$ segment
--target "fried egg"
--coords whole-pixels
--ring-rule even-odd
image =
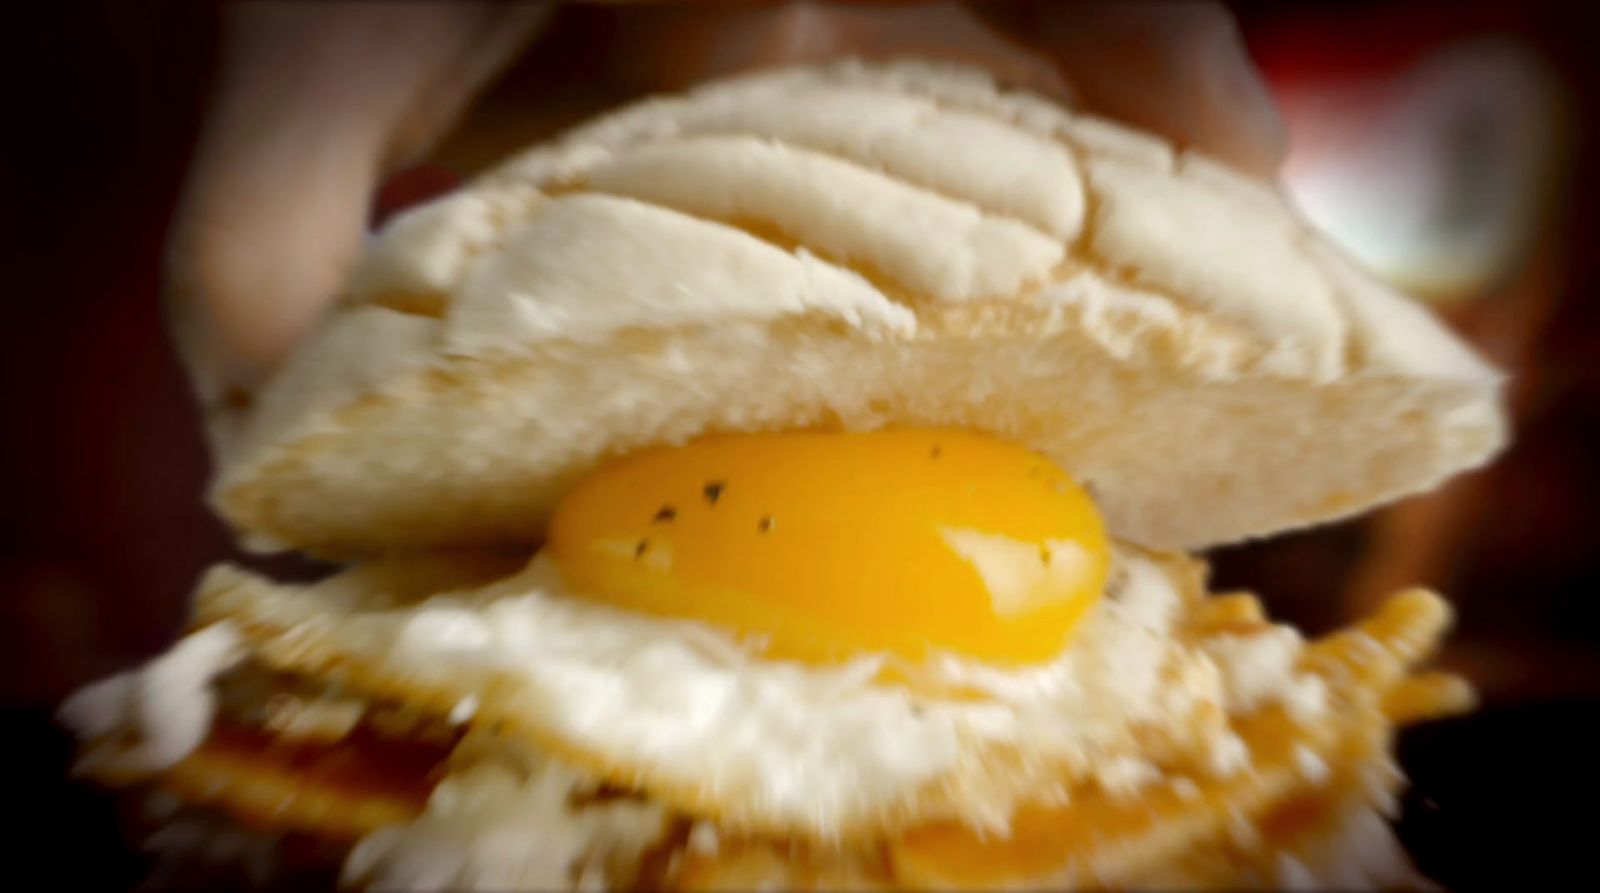
[[[1459,681],[1405,675],[1437,640],[1449,613],[1433,595],[1412,594],[1355,630],[1308,645],[1246,595],[1205,597],[1199,561],[1148,552],[1108,537],[1088,492],[1035,452],[955,430],[721,435],[621,458],[574,485],[532,560],[501,555],[409,556],[367,563],[311,585],[281,585],[233,567],[214,568],[200,587],[194,633],[159,660],[82,692],[62,714],[91,740],[94,772],[160,773],[167,791],[248,819],[356,841],[345,867],[347,881],[400,887],[607,884],[642,878],[718,886],[758,868],[777,877],[986,886],[1052,877],[1076,883],[1167,869],[1221,850],[1224,836],[1292,809],[1297,796],[1370,759],[1341,748],[1380,744],[1391,722],[1464,704]],[[1353,815],[1381,805],[1382,785],[1322,799]],[[1243,864],[1288,846],[1275,843],[1228,857]]]
[[[546,549],[572,592],[651,615],[687,617],[763,640],[762,654],[814,663],[887,652],[915,661],[946,652],[994,665],[1048,662],[1060,653],[1078,622],[1103,592],[1109,561],[1108,535],[1087,493],[1047,459],[1022,447],[961,431],[894,430],[871,433],[792,433],[727,435],[636,454],[601,470],[575,486],[554,513]]]
[[[1003,829],[1018,803],[1090,781],[1133,793],[1152,759],[1181,754],[1207,773],[1238,771],[1249,757],[1227,727],[1228,680],[1215,656],[1194,645],[1183,629],[1200,591],[1191,567],[1109,541],[1087,493],[1038,454],[974,434],[949,431],[888,431],[872,434],[789,433],[722,436],[620,459],[575,486],[553,520],[548,545],[522,571],[490,585],[410,599],[351,597],[375,585],[373,565],[312,587],[270,587],[259,581],[209,586],[201,611],[278,635],[265,654],[292,670],[337,665],[393,697],[470,708],[474,723],[497,723],[585,771],[731,828],[830,839],[943,818]],[[1298,639],[1268,648],[1247,644],[1253,701],[1287,699],[1317,710],[1315,683],[1294,673]]]

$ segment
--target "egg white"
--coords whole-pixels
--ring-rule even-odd
[[[1127,759],[1139,757],[1136,730],[1163,726],[1172,737],[1200,728],[1189,720],[1202,705],[1224,703],[1223,678],[1210,658],[1177,642],[1183,598],[1165,571],[1153,560],[1127,552],[1117,554],[1112,584],[1058,659],[1017,669],[991,666],[955,654],[941,654],[917,667],[892,666],[908,683],[885,681],[889,657],[869,654],[832,667],[767,659],[707,623],[644,616],[587,600],[567,591],[556,569],[541,557],[523,572],[485,589],[430,598],[403,612],[349,613],[339,619],[349,637],[389,636],[385,660],[395,667],[491,669],[515,681],[508,703],[487,695],[484,704],[509,710],[598,765],[623,768],[628,777],[659,781],[665,789],[696,791],[727,820],[769,828],[831,829],[890,810],[932,787],[954,794],[950,801],[992,805],[992,814],[962,815],[968,822],[1004,825],[1011,804],[987,791],[992,753],[1016,754],[1059,787],[1106,772],[1108,786],[1130,776]]]
[[[880,653],[829,666],[763,658],[759,649],[708,623],[638,614],[568,592],[554,564],[542,557],[488,584],[473,562],[415,558],[367,564],[310,586],[280,586],[234,568],[216,568],[202,586],[197,609],[205,630],[242,634],[240,654],[348,693],[428,710],[477,732],[488,730],[536,756],[557,758],[598,781],[631,788],[683,816],[710,820],[731,831],[840,840],[949,818],[1001,832],[1021,800],[1060,800],[1082,782],[1126,795],[1159,778],[1157,764],[1221,775],[1248,767],[1250,756],[1227,717],[1278,702],[1307,722],[1323,709],[1321,689],[1295,668],[1303,642],[1284,626],[1199,635],[1189,626],[1198,599],[1179,563],[1117,547],[1107,589],[1056,659],[1010,668],[944,652],[914,666]],[[137,694],[171,675],[163,658],[69,711],[105,725],[153,723]],[[210,716],[210,696],[191,697],[200,715]],[[181,690],[207,685],[208,670]]]
[[[830,840],[862,852],[922,822],[953,819],[1001,834],[1019,801],[1059,798],[1084,781],[1117,796],[1135,796],[1153,782],[1200,793],[1191,771],[1225,776],[1251,767],[1251,753],[1228,719],[1278,705],[1300,726],[1327,719],[1332,674],[1300,666],[1305,644],[1292,629],[1206,611],[1180,561],[1118,547],[1106,592],[1056,659],[1016,669],[942,653],[914,667],[872,653],[829,667],[767,659],[748,643],[704,622],[646,617],[570,593],[544,557],[487,585],[514,566],[475,558],[416,557],[371,563],[309,586],[281,586],[228,566],[209,573],[199,596],[197,631],[148,666],[92,686],[65,705],[62,718],[97,745],[96,761],[147,774],[180,760],[200,743],[224,686],[217,677],[245,659],[325,685],[335,708],[351,697],[426,713],[466,727],[421,817],[368,835],[352,855],[346,876],[400,888],[548,886],[572,877],[604,884],[628,878],[644,854],[685,829],[801,845]],[[1359,663],[1435,638],[1446,614],[1435,597],[1413,594],[1403,614],[1354,636]],[[1295,769],[1314,785],[1334,770],[1310,745],[1295,751]]]

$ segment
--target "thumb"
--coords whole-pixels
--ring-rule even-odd
[[[372,6],[361,4],[232,4],[222,9],[219,75],[175,216],[166,259],[166,294],[170,326],[205,408],[245,397],[314,325],[334,299],[361,247],[371,197],[386,169],[422,150],[445,129],[473,95],[523,44],[546,14],[548,5],[489,4]]]

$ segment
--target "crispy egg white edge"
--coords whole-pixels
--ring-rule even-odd
[[[335,587],[286,588],[278,597],[314,606],[332,641],[380,658],[379,667],[402,677],[419,672],[447,680],[455,668],[476,680],[487,667],[522,683],[515,705],[536,726],[604,764],[659,783],[702,791],[729,812],[767,819],[763,824],[825,827],[909,798],[930,782],[981,796],[988,782],[982,754],[1011,747],[1053,767],[1054,777],[1120,786],[1117,757],[1139,757],[1133,727],[1157,725],[1195,736],[1190,718],[1199,705],[1228,706],[1247,682],[1252,703],[1275,697],[1260,681],[1280,678],[1283,697],[1292,698],[1299,675],[1291,672],[1298,649],[1282,648],[1285,636],[1267,636],[1228,645],[1260,653],[1229,655],[1212,647],[1186,648],[1175,634],[1184,598],[1159,563],[1127,550],[1115,550],[1112,583],[1058,659],[1018,669],[994,666],[953,654],[939,654],[917,667],[895,666],[913,677],[910,687],[880,680],[888,657],[873,654],[830,667],[763,659],[722,631],[702,622],[651,617],[571,596],[550,561],[538,556],[524,571],[476,591],[440,595],[400,608],[353,610]],[[144,689],[169,676],[171,660],[158,659],[117,684],[120,690]],[[1216,771],[1233,771],[1248,764],[1248,754],[1229,753],[1226,741],[1199,741],[1218,754]],[[126,726],[148,725],[147,711],[116,710]],[[462,690],[462,697],[477,703],[478,692]]]
[[[993,667],[955,654],[941,654],[912,669],[913,688],[876,681],[888,658],[874,654],[832,667],[763,659],[709,624],[645,616],[570,596],[550,562],[537,558],[524,573],[480,593],[432,598],[399,614],[351,615],[343,623],[386,626],[391,639],[386,659],[396,666],[458,663],[507,670],[529,690],[520,703],[540,713],[534,721],[606,763],[636,768],[647,777],[663,776],[782,819],[827,820],[818,812],[853,812],[865,805],[893,803],[923,785],[954,773],[974,771],[966,757],[991,745],[1010,745],[1088,774],[1096,761],[1122,745],[1134,724],[1184,720],[1196,699],[1221,703],[1220,677],[1214,673],[1166,673],[1175,661],[1206,658],[1178,653],[1173,634],[1182,598],[1159,566],[1142,557],[1120,554],[1113,584],[1057,660],[1021,668]],[[1173,678],[1196,682],[1183,691],[1171,690]],[[953,689],[978,693],[964,698],[933,693]]]

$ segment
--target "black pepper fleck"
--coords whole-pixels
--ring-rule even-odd
[[[676,518],[676,508],[670,505],[663,505],[654,515],[652,521],[655,523],[670,523]]]
[[[634,551],[634,557],[637,558],[642,557],[648,547],[648,539],[640,539],[637,544]]]
[[[708,504],[712,505],[716,504],[725,487],[725,483],[720,481],[712,481],[704,485],[703,492]]]
[[[942,454],[942,447],[935,445],[930,451],[930,457],[937,460]]]
[[[773,517],[770,515],[763,515],[758,522],[758,530],[763,533],[769,532],[773,526]]]

